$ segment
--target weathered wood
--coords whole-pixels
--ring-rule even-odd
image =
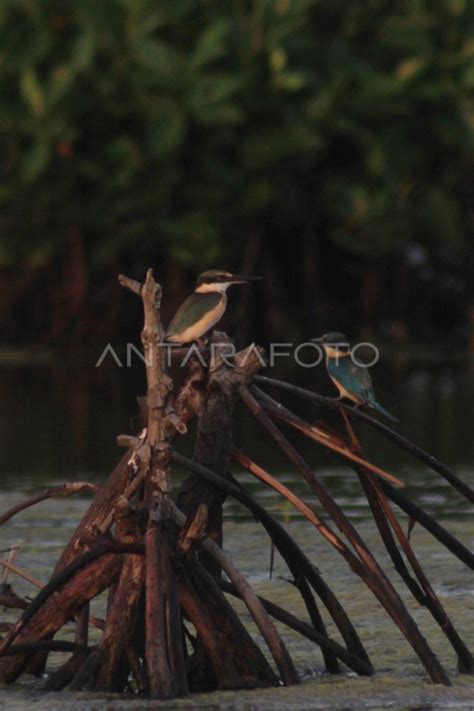
[[[151,698],[160,699],[168,699],[173,698],[174,692],[167,652],[166,615],[166,582],[163,569],[163,548],[167,545],[165,541],[161,523],[157,512],[150,516],[145,538],[146,550],[146,643],[145,650],[149,681]],[[169,555],[167,549],[165,555]]]
[[[120,556],[109,554],[93,561],[86,567],[78,571],[72,580],[68,581],[60,592],[53,593],[30,619],[28,612],[33,605],[34,601],[25,611],[21,620],[6,637],[0,646],[0,657],[8,648],[12,641],[16,640],[18,644],[25,644],[52,636],[91,599],[108,587],[119,573],[122,561]],[[0,682],[12,682],[21,674],[28,657],[16,657],[11,659],[0,659]],[[28,622],[22,623],[25,618]],[[38,597],[44,592],[42,590]]]
[[[384,513],[394,530],[408,560],[419,581],[424,598],[424,604],[430,612],[450,642],[458,658],[458,669],[461,673],[474,674],[474,658],[466,644],[451,621],[429,581],[409,541],[383,493],[374,482],[370,482],[381,504]],[[410,589],[409,577],[405,572],[405,568],[401,566],[398,570]],[[421,600],[421,595],[414,594],[415,598]]]
[[[254,386],[252,390],[256,397],[264,400],[265,410],[274,418],[279,419],[295,428],[317,443],[329,449],[339,456],[349,464],[357,464],[363,466],[378,477],[403,488],[404,482],[395,476],[366,460],[362,457],[352,451],[345,441],[338,435],[328,429],[308,423],[285,408]]]
[[[8,510],[0,516],[0,526],[17,514],[26,509],[49,498],[60,497],[87,492],[96,494],[99,488],[96,484],[85,482],[72,482],[62,485],[49,488],[30,497],[20,502]]]
[[[0,595],[0,607],[3,607],[13,609],[26,609],[29,604],[27,601],[16,595]]]
[[[232,437],[232,416],[234,400],[229,398],[223,389],[217,386],[207,389],[207,397],[203,400],[198,420],[198,427],[193,458],[200,463],[224,477],[228,475],[233,446]],[[200,505],[204,504],[208,511],[207,535],[219,545],[222,545],[222,509],[225,496],[220,491],[210,484],[202,482],[198,476],[192,475],[182,483],[179,491],[177,501],[179,508],[187,515],[193,515]],[[199,557],[202,563],[212,574],[216,575],[220,572],[214,559],[209,557],[205,551],[200,551]]]
[[[188,662],[190,681],[193,691],[202,691],[216,689],[253,688],[277,684],[277,679],[262,653],[243,626],[237,614],[227,601],[214,580],[201,564],[188,559],[183,576],[180,580],[179,588],[180,601],[186,616],[196,629],[200,645],[195,649]]]
[[[143,555],[126,555],[110,608],[107,613],[105,629],[99,644],[99,648],[103,653],[103,659],[95,686],[96,690],[117,692],[121,692],[127,683],[128,671],[128,663],[127,650],[130,644],[136,620],[137,607],[144,584],[145,578],[145,563]],[[124,543],[139,540],[133,528],[129,535],[122,534],[121,538]]]
[[[218,688],[225,689],[238,688],[241,683],[246,688],[246,680],[241,677],[233,664],[229,664],[227,658],[229,654],[220,642],[221,632],[218,628],[205,603],[192,588],[190,582],[178,584],[180,603],[187,618],[195,627],[200,645],[195,650],[188,662],[188,671],[192,691],[210,691]],[[228,649],[233,650],[233,642]]]
[[[239,385],[248,382],[261,365],[256,353],[251,353],[246,349],[235,355],[235,368],[230,368],[226,362],[232,342],[223,332],[214,331],[211,339],[212,357],[207,373],[206,388],[201,399],[198,420],[198,426],[193,458],[197,462],[225,478],[229,478],[230,466],[233,448],[233,412]],[[177,499],[177,506],[188,515],[194,514],[200,504],[205,504],[208,510],[207,536],[221,546],[223,542],[222,526],[223,522],[223,505],[226,495],[220,490],[197,475],[191,474],[181,485]],[[202,549],[199,554],[199,558],[205,567],[215,576],[220,574],[216,561]]]
[[[177,583],[175,573],[171,563],[169,546],[162,546],[162,563],[164,579],[167,583],[166,608],[165,606],[166,629],[168,659],[174,692],[175,697],[187,696],[189,690],[185,666],[184,643],[182,629],[183,624],[181,611],[179,603]]]
[[[303,573],[324,604],[331,615],[350,651],[357,655],[366,662],[370,664],[367,654],[353,626],[344,609],[316,569],[292,538],[276,519],[251,497],[245,489],[220,477],[204,467],[174,451],[172,459],[182,466],[196,473],[230,495],[251,511],[262,523],[296,579],[298,575]]]
[[[41,640],[22,644],[11,645],[2,656],[7,657],[29,654],[44,650],[56,652],[73,652],[82,651],[86,653],[89,651],[87,647],[82,647],[74,642],[58,640]]]
[[[337,674],[341,660],[362,675],[374,673],[367,654],[342,606],[314,567],[282,526],[235,481],[230,473],[233,407],[239,395],[310,485],[350,546],[316,512],[247,457],[244,466],[290,501],[338,551],[378,598],[419,656],[434,681],[449,684],[449,679],[368,547],[312,471],[268,416],[281,419],[345,459],[359,474],[386,546],[399,572],[417,599],[426,605],[451,642],[465,671],[472,666],[472,657],[439,602],[383,492],[391,484],[373,479],[375,474],[398,484],[399,479],[366,461],[347,420],[350,442],[325,426],[310,425],[258,390],[265,407],[251,397],[248,386],[263,363],[260,350],[253,346],[235,355],[230,366],[226,347],[230,342],[224,334],[215,333],[211,347],[220,342],[222,350],[204,349],[192,361],[185,384],[174,392],[167,373],[160,315],[161,287],[148,269],[144,285],[121,275],[120,284],[142,298],[144,315],[141,337],[145,356],[147,383],[143,430],[139,436],[123,435],[118,440],[130,449],[96,496],[57,563],[55,574],[6,635],[0,646],[0,681],[12,681],[24,670],[40,672],[50,651],[58,649],[74,653],[50,679],[46,687],[111,691],[135,690],[129,680],[132,672],[139,691],[155,698],[168,699],[187,694],[189,681],[194,688],[245,688],[276,683],[276,677],[218,586],[221,569],[231,578],[230,592],[240,595],[269,648],[284,685],[298,683],[299,678],[289,654],[268,612],[320,645],[327,670]],[[257,516],[287,564],[306,607],[312,627],[256,595],[222,548],[222,503],[229,493]],[[180,492],[179,502],[188,514],[186,530],[177,535],[187,519],[171,501],[171,460],[180,461],[170,448],[175,437],[186,432],[189,421],[199,416],[193,466],[181,457],[192,474]],[[89,601],[106,587],[110,590],[106,621],[94,621],[104,631],[97,647],[88,648]],[[47,490],[9,510],[2,520],[55,493],[74,493],[88,485],[80,483]],[[313,592],[320,597],[344,638],[347,650],[329,638]],[[52,639],[66,621],[76,618],[75,644]],[[197,630],[197,638],[191,638],[193,652],[187,653],[183,612]],[[415,577],[409,570],[394,538],[399,542]],[[201,356],[207,358],[208,369],[201,366]]]
[[[418,522],[422,526],[430,533],[447,549],[469,568],[474,570],[474,553],[468,549],[433,517],[412,501],[402,492],[396,489],[387,482],[381,482],[380,486],[389,499],[392,501],[414,521]]]
[[[83,553],[95,543],[95,534],[122,494],[130,476],[129,461],[133,453],[130,449],[123,456],[105,483],[101,486],[92,503],[71,537],[60,558],[54,570],[53,576],[67,565],[79,554]]]
[[[450,642],[458,657],[458,669],[465,673],[472,673],[474,669],[474,659],[467,646],[453,625],[431,585],[409,541],[383,492],[372,475],[361,467],[353,467],[358,475],[370,506],[375,521],[388,552],[394,563],[395,568],[417,601],[428,609]],[[346,413],[341,409],[342,417],[354,451],[362,455],[362,449]],[[413,579],[399,551],[392,534],[392,528],[397,537],[417,579]]]
[[[87,659],[88,655],[84,650],[79,649],[58,669],[48,677],[42,688],[44,692],[55,691],[59,691],[65,688],[72,680]]]
[[[208,511],[206,504],[200,503],[194,515],[189,515],[185,526],[181,531],[178,538],[176,553],[185,558],[189,557],[194,551],[204,537],[207,529]]]
[[[244,577],[235,567],[229,557],[211,539],[207,538],[199,543],[216,559],[220,566],[227,574],[238,591],[258,628],[265,640],[281,676],[282,682],[286,685],[299,684],[299,678],[290,656],[276,628],[267,615],[253,590]],[[175,520],[181,528],[186,524],[186,516],[173,505]]]
[[[371,676],[374,672],[373,667],[360,659],[360,657],[348,651],[341,645],[328,637],[327,634],[322,634],[313,627],[297,618],[292,614],[263,597],[259,596],[259,599],[269,614],[276,619],[303,636],[319,645],[323,651],[324,650],[332,656],[338,659],[356,673],[363,676]],[[232,584],[224,580],[219,580],[218,583],[222,590],[236,597],[240,597]]]
[[[44,586],[40,581],[21,569],[19,568],[9,561],[5,560],[0,560],[0,565],[8,570],[12,572],[16,575],[26,580],[36,587],[41,588]]]
[[[281,448],[292,463],[296,466],[342,533],[347,537],[357,554],[357,559],[335,534],[327,526],[319,524],[318,530],[341,554],[349,563],[351,567],[364,581],[381,603],[400,629],[417,654],[434,683],[440,683],[448,686],[452,685],[446,672],[424,638],[394,587],[356,530],[304,460],[277,428],[264,411],[262,407],[252,396],[246,386],[241,386],[240,393],[242,399],[269,434]]]
[[[87,647],[88,643],[89,633],[89,622],[90,608],[90,604],[88,601],[80,611],[76,617],[75,643],[80,647]]]
[[[164,332],[160,321],[161,287],[154,279],[153,272],[149,268],[144,284],[139,288],[131,281],[121,276],[120,283],[143,297],[144,323],[141,335],[145,360],[147,383],[147,425],[143,444],[137,445],[135,453],[139,469],[144,479],[145,495],[149,518],[145,539],[146,545],[146,635],[145,648],[150,694],[152,698],[168,699],[188,693],[182,649],[181,626],[174,573],[169,560],[169,544],[162,526],[162,518],[166,510],[166,498],[172,488],[169,467],[170,446],[167,442],[167,435],[172,436],[168,428],[169,423],[177,432],[186,432],[186,426],[167,401],[173,384],[166,371],[165,354],[162,344]]]
[[[401,448],[408,452],[442,476],[468,500],[474,503],[474,490],[443,463],[386,425],[360,409],[340,402],[338,398],[329,398],[297,386],[265,376],[256,375],[254,379],[259,383],[275,387],[286,391],[335,411],[341,407],[354,419],[364,422]]]
[[[78,670],[73,677],[68,686],[69,691],[79,691],[89,682],[94,679],[103,659],[102,654],[102,650],[96,647],[88,657],[82,666]]]
[[[131,643],[127,648],[126,652],[127,656],[127,660],[136,682],[139,693],[144,695],[149,693],[149,682],[147,673],[133,644]]]

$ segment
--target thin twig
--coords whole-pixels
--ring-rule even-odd
[[[330,409],[336,411],[341,407],[354,419],[364,422],[403,449],[427,465],[442,476],[468,500],[474,503],[474,490],[443,463],[385,424],[372,417],[360,409],[346,404],[335,398],[329,398],[297,386],[265,376],[255,375],[254,380],[259,383],[273,386]]]
[[[134,294],[140,296],[142,289],[142,285],[141,283],[130,278],[122,274],[119,274],[118,277],[119,284],[124,288],[128,290]]]
[[[290,613],[265,598],[257,596],[263,606],[270,615],[287,626],[318,645],[335,656],[358,675],[369,676],[373,675],[374,671],[370,664],[365,663],[356,655],[346,650],[343,646],[326,636],[320,633],[308,624],[300,620]],[[240,598],[239,594],[233,585],[225,580],[220,579],[216,581],[223,591]]]
[[[6,657],[18,655],[32,654],[38,652],[44,651],[53,652],[72,652],[83,651],[87,653],[91,650],[86,646],[68,641],[54,640],[39,640],[39,641],[23,644],[13,645],[6,651],[1,653],[0,657]]]
[[[448,675],[427,643],[397,592],[357,531],[302,457],[284,436],[264,411],[262,407],[252,396],[247,387],[241,385],[239,392],[242,399],[252,413],[283,451],[290,461],[297,467],[324,507],[344,535],[348,538],[359,557],[355,557],[343,543],[343,546],[333,544],[354,570],[365,582],[387,611],[418,655],[434,683],[441,683],[445,685],[451,685]],[[324,535],[324,529],[320,526],[319,531]]]
[[[411,518],[415,520],[434,536],[441,543],[457,557],[470,568],[474,570],[474,554],[470,551],[456,538],[431,516],[420,507],[409,499],[401,490],[394,487],[387,481],[380,480],[380,485],[387,496],[395,503]],[[336,400],[334,409],[340,409],[346,412],[353,409]],[[265,393],[259,391],[264,397],[274,403],[276,402]],[[332,399],[316,396],[319,398],[330,400],[331,404],[331,409],[334,402]],[[296,387],[283,382],[281,384],[290,388]],[[287,411],[286,408],[281,407],[281,411]],[[354,410],[355,413],[360,411]]]
[[[264,406],[268,413],[299,430],[311,439],[328,448],[350,462],[363,466],[379,477],[396,485],[401,487],[405,486],[403,481],[366,460],[350,449],[345,441],[340,437],[328,431],[327,432],[319,426],[313,425],[300,418],[255,386],[253,386],[252,391],[259,399],[263,401]]]
[[[245,578],[235,567],[230,559],[215,542],[208,538],[204,538],[199,544],[217,561],[222,569],[226,572],[248,609],[267,644],[281,675],[282,680],[285,685],[299,684],[299,678],[290,656],[275,626],[269,618],[257,596]],[[172,502],[171,505],[176,521],[181,528],[186,525],[187,518]]]
[[[450,642],[458,657],[458,669],[469,674],[474,670],[474,660],[469,650],[452,623],[433,589],[388,500],[371,474],[360,467],[354,467],[358,475],[365,492],[377,526],[389,554],[394,562],[395,568],[417,601],[428,609]],[[347,432],[355,449],[362,456],[364,454],[346,413],[342,410],[341,412]],[[390,526],[399,540],[406,557],[420,584],[410,574],[394,540]]]
[[[0,565],[9,570],[20,577],[26,580],[36,587],[43,588],[43,583],[21,569],[14,565],[8,561],[4,560],[0,560]]]
[[[234,450],[234,459],[243,466],[255,476],[278,492],[300,511],[315,527],[319,528],[320,522],[318,518],[310,507],[292,492],[263,469],[242,452]],[[302,595],[316,631],[327,635],[326,630],[315,601],[308,586],[306,579],[301,574],[295,577],[295,585]],[[323,650],[327,670],[331,673],[339,673],[339,668],[332,655],[328,654],[328,650]],[[272,541],[272,551],[274,550],[273,539]]]
[[[0,516],[0,526],[18,513],[36,504],[49,498],[66,496],[73,494],[77,494],[85,492],[97,493],[99,487],[95,484],[87,482],[71,482],[66,484],[47,489],[32,496],[27,499],[20,502],[8,510]]]
[[[54,576],[40,591],[24,612],[12,631],[0,646],[1,651],[4,652],[12,643],[30,620],[54,592],[64,585],[79,571],[93,561],[105,555],[114,555],[126,553],[131,553],[144,554],[144,544],[128,543],[124,544],[113,541],[109,541],[99,545],[95,548],[79,556],[71,563]],[[43,586],[38,580],[35,584],[38,586]]]
[[[304,574],[308,581],[319,596],[331,615],[350,651],[357,655],[369,665],[370,661],[366,651],[356,631],[343,607],[322,577],[293,539],[277,520],[242,487],[237,485],[218,475],[202,465],[174,451],[172,455],[173,461],[187,469],[196,473],[217,488],[230,495],[253,513],[265,528],[296,579],[298,575]]]
[[[28,601],[16,595],[0,595],[0,607],[19,609],[26,609],[29,605]]]

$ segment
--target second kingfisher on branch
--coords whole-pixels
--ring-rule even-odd
[[[184,344],[195,341],[208,332],[222,317],[225,311],[227,303],[227,297],[226,292],[228,287],[234,284],[244,284],[250,281],[262,279],[258,276],[236,275],[226,271],[216,270],[209,270],[204,272],[198,277],[196,286],[193,293],[183,302],[171,322],[165,334],[165,340],[168,342]]]
[[[397,418],[390,414],[375,398],[371,377],[367,367],[355,361],[352,356],[348,339],[344,334],[337,332],[330,332],[321,337],[311,339],[312,342],[320,344],[324,349],[326,357],[326,365],[329,376],[339,390],[340,398],[346,398],[361,406],[365,406],[375,410],[394,422],[398,422]]]

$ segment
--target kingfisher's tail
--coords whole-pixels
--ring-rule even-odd
[[[397,422],[400,420],[394,416],[390,413],[381,405],[375,400],[372,400],[370,403],[371,407],[380,413],[393,422]]]

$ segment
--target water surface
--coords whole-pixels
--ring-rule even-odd
[[[280,630],[304,681],[299,687],[250,692],[223,692],[200,695],[164,705],[106,695],[74,694],[39,694],[38,683],[23,680],[12,687],[0,687],[0,706],[10,709],[123,709],[167,708],[302,709],[474,709],[474,678],[457,674],[454,653],[432,618],[412,599],[393,571],[370,516],[368,507],[355,476],[325,453],[296,436],[295,440],[396,584],[414,618],[454,680],[453,689],[438,688],[429,683],[419,661],[379,604],[336,552],[288,504],[246,474],[235,472],[248,489],[286,525],[338,596],[356,626],[378,673],[372,679],[360,679],[348,674],[332,678],[324,674],[319,648],[280,625]],[[68,480],[102,481],[121,455],[115,444],[115,434],[130,431],[129,416],[134,410],[134,395],[143,388],[142,373],[110,369],[101,372],[85,366],[11,369],[0,371],[1,416],[0,423],[0,488],[2,512],[30,492]],[[400,416],[400,430],[453,466],[458,473],[474,486],[472,422],[474,389],[472,372],[464,371],[393,371],[379,383],[380,399]],[[18,564],[44,582],[91,498],[87,496],[45,501],[7,523],[0,532],[0,549],[16,544],[22,545]],[[368,457],[407,481],[407,493],[472,549],[474,541],[473,508],[438,475],[417,464],[375,435],[364,433]],[[283,561],[277,555],[273,579],[268,578],[269,548],[267,536],[237,503],[228,501],[225,513],[225,548],[258,592],[306,619],[305,611],[291,584]],[[416,526],[411,537],[415,550],[448,613],[470,647],[474,650],[474,602],[472,573],[421,528]],[[257,425],[241,409],[237,410],[235,440],[320,512],[320,507],[305,484],[263,436]],[[16,578],[13,585],[19,594],[34,595],[32,585]],[[304,403],[298,410],[309,418],[322,417],[321,412]],[[253,635],[259,637],[244,608],[236,604]],[[0,621],[14,620],[15,612],[0,612]],[[103,614],[103,598],[94,602],[94,613]],[[326,616],[329,634],[339,640],[337,632]],[[73,627],[62,632],[61,638],[71,638]],[[53,655],[51,665],[59,663],[61,655]],[[182,443],[183,451],[191,452],[190,444]]]

